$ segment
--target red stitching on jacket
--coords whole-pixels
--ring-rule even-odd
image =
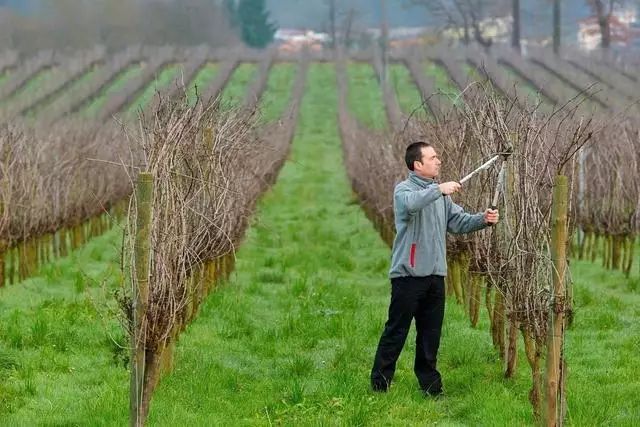
[[[411,246],[410,253],[410,264],[411,268],[415,268],[415,259],[416,245],[414,242]]]

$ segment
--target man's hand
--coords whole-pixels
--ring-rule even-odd
[[[499,211],[497,210],[487,209],[484,214],[484,220],[486,224],[493,225],[497,223],[499,219]]]
[[[447,182],[440,184],[439,185],[440,191],[445,195],[450,195],[460,190],[462,185],[454,181],[449,181],[451,182]]]

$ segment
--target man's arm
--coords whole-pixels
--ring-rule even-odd
[[[486,228],[488,225],[485,219],[485,213],[471,214],[464,212],[463,208],[455,203],[449,198],[448,204],[449,204],[447,223],[447,229],[450,233],[457,234],[462,234],[477,231]]]
[[[403,186],[397,188],[395,196],[397,205],[404,207],[409,214],[413,214],[435,201],[442,196],[442,192],[437,184],[432,184],[421,190],[412,190]]]

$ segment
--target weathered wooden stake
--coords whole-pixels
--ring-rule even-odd
[[[146,313],[149,294],[150,258],[150,241],[153,188],[153,178],[150,173],[142,172],[138,176],[138,180],[135,193],[137,210],[136,219],[134,258],[133,266],[134,272],[134,282],[132,286],[133,320],[130,398],[130,426],[139,427],[144,424],[143,397],[145,374]]]
[[[515,374],[517,369],[518,351],[517,345],[518,341],[519,329],[519,324],[516,319],[510,318],[509,321],[508,335],[508,339],[506,349],[506,355],[505,359],[506,365],[505,374],[505,378],[512,378]]]
[[[531,405],[532,403],[534,418],[538,421],[540,418],[541,395],[542,379],[541,380],[540,364],[541,354],[538,343],[536,341],[527,330],[523,329],[521,330],[524,340],[525,353],[531,369],[532,375],[532,387],[529,393],[529,398]]]
[[[491,329],[494,347],[498,350],[500,356],[504,361],[505,353],[505,299],[501,289],[496,289],[493,310],[494,308]]]
[[[567,307],[565,283],[567,263],[567,256],[566,251],[568,231],[568,181],[566,176],[560,175],[556,177],[553,196],[552,219],[552,234],[551,255],[554,267],[553,282],[553,290],[547,337],[546,384],[545,391],[545,425],[554,427],[562,424],[559,403],[562,397],[559,392],[562,364],[562,352],[564,339],[565,315]]]

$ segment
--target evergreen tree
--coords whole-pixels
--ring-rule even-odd
[[[244,42],[251,47],[262,48],[266,47],[273,39],[277,27],[269,19],[269,13],[266,9],[265,0],[240,0],[238,5],[236,14],[241,30],[241,35]]]

